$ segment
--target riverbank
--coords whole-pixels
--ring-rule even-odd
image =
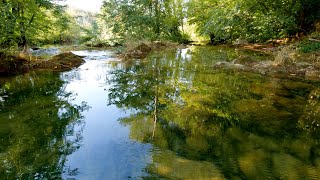
[[[0,52],[0,75],[2,76],[6,76],[20,74],[25,73],[31,70],[40,70],[63,71],[67,71],[72,69],[73,68],[78,67],[85,62],[82,58],[81,56],[78,56],[70,52],[64,52],[47,59],[39,57],[27,55],[26,54],[12,55],[6,54],[2,52]]]
[[[260,44],[251,44],[247,43],[232,45],[222,45],[225,46],[241,50],[246,50],[268,55],[271,57],[266,61],[258,61],[248,56],[243,56],[241,55],[228,62],[222,61],[212,65],[213,68],[231,68],[244,70],[272,76],[295,77],[319,80],[320,78],[320,52],[316,48],[319,46],[320,42],[304,40],[293,42],[286,44],[276,43]],[[39,70],[39,69],[55,71],[67,71],[79,66],[85,61],[81,57],[73,54],[69,51],[80,49],[93,49],[85,46],[65,46],[67,47],[56,48],[40,49],[34,51],[34,55],[26,54],[10,55],[0,52],[0,75],[2,76],[19,74],[27,72],[31,70]],[[113,47],[112,50],[118,53],[118,57],[124,61],[135,59],[143,59],[154,52],[172,48],[177,48],[181,49],[193,46],[198,46],[199,44],[182,45],[180,44],[169,42],[155,41],[153,42],[137,42],[133,44],[117,47]],[[41,52],[50,49],[50,56],[42,55]],[[95,49],[102,49],[100,48],[92,48]]]
[[[245,42],[236,43],[231,45],[221,45],[224,46],[231,47],[237,49],[250,51],[265,54],[271,57],[265,61],[258,61],[249,56],[243,56],[241,55],[229,62],[222,61],[212,65],[213,68],[230,68],[253,72],[271,76],[274,76],[290,78],[305,78],[311,80],[320,80],[320,40],[317,40],[319,36],[315,33],[313,35],[299,39],[293,38],[291,39],[287,38],[262,44],[252,44]],[[123,53],[118,56],[125,61],[132,59],[143,59],[150,54],[156,51],[168,48],[177,48],[181,45],[165,42],[145,42],[138,44],[134,47],[130,47]],[[182,45],[184,47],[197,46],[202,44],[193,43],[189,45]]]
[[[242,49],[246,49],[248,50],[267,54],[271,56],[271,60],[259,62],[254,61],[248,57],[240,57],[236,58],[233,62],[229,63],[224,63],[216,64],[217,67],[226,66],[240,68],[247,71],[251,71],[272,76],[277,76],[288,77],[290,78],[295,77],[304,78],[312,80],[320,80],[320,42],[314,41],[314,39],[305,38],[300,40],[286,44],[279,44],[275,45],[265,44],[250,44],[242,45],[236,48]]]

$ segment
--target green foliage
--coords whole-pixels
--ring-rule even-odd
[[[289,0],[280,1],[266,0],[252,0],[209,0],[201,1],[191,0],[188,4],[188,16],[190,24],[196,24],[198,28],[197,31],[202,35],[211,36],[212,40],[227,40],[232,41],[238,38],[244,38],[252,42],[260,41],[261,42],[271,39],[284,37],[293,35],[302,30],[307,31],[313,30],[310,24],[317,18],[319,18],[319,0],[311,2],[309,4],[302,0],[297,1]],[[313,3],[313,7],[309,5]]]
[[[58,43],[68,43],[76,41],[80,33],[80,27],[75,21],[73,17],[68,14],[63,6],[56,4],[57,1],[49,0],[26,0],[22,1],[10,0],[5,0],[0,3],[1,14],[0,33],[1,33],[0,40],[0,48],[9,48],[19,46],[34,45]]]
[[[2,47],[6,47],[14,45],[24,46],[35,38],[38,32],[46,30],[46,26],[49,22],[45,14],[46,10],[55,8],[55,4],[50,1],[46,0],[37,0],[39,1],[31,0],[19,1],[9,0],[5,0],[0,3],[1,13],[1,18],[2,24],[0,27],[0,31],[2,35],[0,40],[0,44]]]
[[[135,1],[129,0],[122,1],[116,0],[105,0],[102,11],[102,16],[108,25],[115,37],[121,40],[127,38],[145,39],[154,40],[162,38],[180,41],[184,38],[183,37],[179,28],[182,25],[184,16],[183,9],[184,9],[182,0],[178,0],[162,1],[158,0],[154,1],[148,0],[139,0]]]
[[[298,46],[298,50],[303,53],[315,52],[319,52],[320,50],[320,42],[306,40],[304,41],[299,42]]]

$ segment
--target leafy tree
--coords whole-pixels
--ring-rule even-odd
[[[49,33],[51,29],[56,29],[52,27],[59,25],[60,29],[58,33],[63,34],[68,27],[68,23],[67,18],[64,13],[64,8],[60,5],[56,4],[57,1],[51,0],[25,0],[21,1],[13,0],[2,0],[0,3],[1,14],[1,18],[0,33],[1,33],[0,42],[1,47],[8,47],[17,45],[22,47],[28,44],[35,43],[40,40],[38,36],[42,33]],[[52,15],[55,18],[51,18]]]
[[[137,1],[129,0],[105,0],[103,6],[102,12],[102,16],[105,20],[112,31],[118,38],[122,39],[128,37],[149,39],[153,40],[162,38],[178,40],[182,39],[181,31],[180,31],[179,27],[182,26],[184,16],[183,11],[183,0],[171,0],[167,1],[155,0],[135,0]]]
[[[234,40],[238,38],[245,38],[252,42],[261,41],[265,41],[274,38],[278,38],[290,36],[302,31],[307,32],[312,30],[312,25],[316,19],[320,18],[319,8],[320,0],[308,1],[300,0],[296,1],[292,0],[275,0],[265,0],[267,1],[259,0],[229,0],[225,1],[219,0],[207,0],[199,2],[200,1],[191,0],[188,4],[188,18],[190,23],[198,26],[198,32],[203,35],[210,36],[211,41],[220,40]]]

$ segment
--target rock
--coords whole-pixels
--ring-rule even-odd
[[[74,67],[78,67],[84,63],[85,61],[83,60],[81,56],[76,55],[70,52],[66,52],[68,53],[64,53],[54,56],[52,59],[48,60],[42,61],[36,65],[37,68],[44,69],[49,69],[59,71],[65,71],[73,69]]]
[[[238,38],[238,40],[237,38],[233,44],[234,45],[243,45],[248,44],[248,41],[246,39],[242,38]]]
[[[274,64],[274,65],[278,66],[281,65],[288,66],[293,65],[294,61],[295,63],[297,58],[296,48],[293,46],[286,46],[279,51],[275,57]]]

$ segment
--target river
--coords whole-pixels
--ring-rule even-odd
[[[256,61],[271,60],[269,56],[258,53],[220,46],[213,47],[199,46],[193,46],[186,48],[171,49],[155,53],[143,60],[134,60],[124,63],[115,58],[113,51],[73,51],[78,55],[85,56],[86,64],[67,72],[56,72],[38,71],[13,77],[0,79],[0,179],[291,179],[320,179],[320,82],[303,79],[296,79],[265,75],[246,71],[240,68],[212,66],[218,62],[230,62],[241,56],[249,56]]]

